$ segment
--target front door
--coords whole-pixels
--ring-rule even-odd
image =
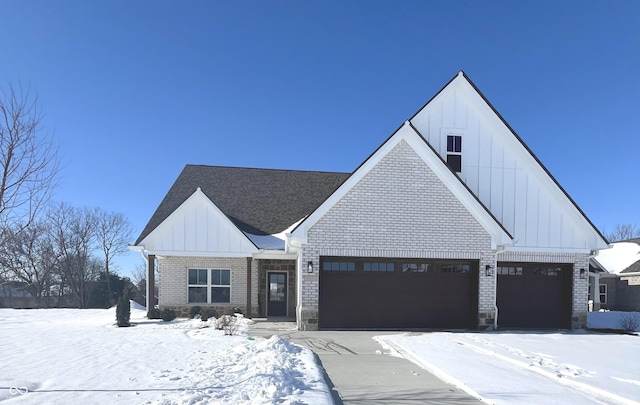
[[[268,305],[267,316],[275,317],[280,316],[287,316],[287,273],[272,272],[268,274]]]

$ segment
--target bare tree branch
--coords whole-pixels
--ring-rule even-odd
[[[51,138],[40,135],[42,117],[38,103],[37,96],[31,97],[29,90],[17,89],[10,85],[6,91],[0,89],[0,244],[7,229],[16,227],[25,228],[30,224],[48,201],[56,184],[55,180],[59,172],[58,152]]]

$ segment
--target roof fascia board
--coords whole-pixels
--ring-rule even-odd
[[[170,256],[179,257],[187,256],[192,257],[204,257],[231,258],[252,257],[254,253],[252,252],[230,252],[216,253],[196,251],[175,251],[153,250],[145,250],[146,254],[167,257],[172,257]]]
[[[199,186],[193,194],[192,194],[169,215],[141,241],[136,246],[145,246],[148,238],[149,238],[161,229],[162,229],[163,225],[173,219],[183,209],[185,209],[188,204],[197,199],[201,199],[220,215],[220,218],[228,224],[243,238],[250,243],[253,248],[250,252],[242,253],[237,254],[250,255],[259,251],[258,247],[243,233],[217,206],[202,190]],[[184,254],[188,256],[193,254]],[[234,258],[238,256],[230,256]],[[226,255],[226,252],[222,255]]]

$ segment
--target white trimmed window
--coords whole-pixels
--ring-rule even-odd
[[[230,292],[231,288],[230,283],[230,269],[188,269],[188,303],[230,303]]]

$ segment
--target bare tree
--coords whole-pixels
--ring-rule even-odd
[[[617,224],[612,232],[606,234],[607,239],[612,242],[617,242],[631,239],[636,238],[640,238],[640,228],[633,224]]]
[[[7,229],[24,228],[30,225],[49,199],[55,185],[55,179],[59,171],[59,162],[56,148],[50,138],[41,134],[41,114],[37,97],[31,97],[29,90],[23,91],[21,87],[17,89],[10,85],[7,90],[0,90],[0,243],[3,243],[3,236]]]
[[[91,251],[94,244],[96,225],[96,215],[95,210],[74,208],[62,202],[50,211],[48,219],[56,248],[60,258],[59,267],[60,277],[69,288],[81,308],[86,308],[88,303],[90,291],[87,282],[96,280],[100,269],[95,259],[91,255]]]
[[[133,230],[131,225],[125,216],[121,213],[108,212],[98,209],[96,213],[96,241],[103,255],[104,265],[104,269],[106,274],[108,295],[111,304],[114,304],[111,284],[110,272],[113,259],[117,256],[122,255],[128,251],[127,243],[131,238]]]
[[[0,264],[7,272],[7,277],[14,281],[24,283],[26,289],[35,299],[38,306],[44,304],[44,299],[48,298],[52,281],[52,276],[58,262],[58,258],[54,251],[51,239],[46,230],[46,225],[41,222],[34,222],[27,228],[20,230],[10,229],[6,231],[5,241],[0,247]]]

